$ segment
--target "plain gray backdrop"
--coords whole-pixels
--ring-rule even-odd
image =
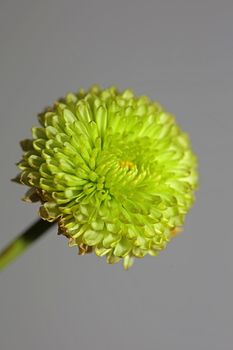
[[[91,349],[226,350],[233,350],[233,253],[232,214],[233,192],[232,182],[233,176],[232,155],[233,137],[233,2],[225,0],[50,0],[1,0],[0,8],[0,198],[1,248],[37,218],[38,205],[30,205],[19,201],[26,189],[9,181],[18,172],[15,164],[21,156],[18,140],[29,137],[31,127],[37,124],[36,116],[42,109],[67,92],[98,83],[104,87],[114,84],[121,89],[131,87],[139,94],[147,94],[176,115],[179,123],[190,135],[194,150],[199,157],[200,185],[195,204],[187,218],[183,234],[173,240],[165,251],[155,258],[150,257],[137,261],[131,270],[125,272],[121,265],[107,265],[104,260],[94,256],[78,257],[75,248],[68,248],[66,237],[57,237],[55,228],[0,275],[0,350],[87,350]]]

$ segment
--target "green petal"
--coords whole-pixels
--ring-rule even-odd
[[[119,243],[118,242],[114,250],[114,255],[119,257],[123,257],[127,255],[131,249],[131,244],[127,239],[123,238],[124,239],[121,239]]]
[[[85,232],[83,236],[83,239],[85,243],[91,246],[93,246],[97,244],[102,240],[103,234],[100,233],[92,230],[89,230]]]

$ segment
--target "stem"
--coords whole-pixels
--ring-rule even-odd
[[[0,252],[0,270],[2,270],[6,267],[14,260],[19,256],[35,241],[40,237],[46,233],[46,231],[55,223],[52,223],[39,219],[24,232],[10,243],[5,249]]]

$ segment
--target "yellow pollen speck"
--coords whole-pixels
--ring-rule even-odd
[[[135,165],[134,163],[130,161],[127,161],[123,160],[125,161],[120,161],[119,164],[120,168],[128,168],[126,169],[131,170]]]

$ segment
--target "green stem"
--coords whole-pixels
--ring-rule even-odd
[[[20,255],[35,241],[40,237],[45,234],[48,229],[54,224],[40,219],[31,226],[24,232],[10,243],[4,250],[0,252],[0,270],[2,270],[6,267],[14,260]]]

